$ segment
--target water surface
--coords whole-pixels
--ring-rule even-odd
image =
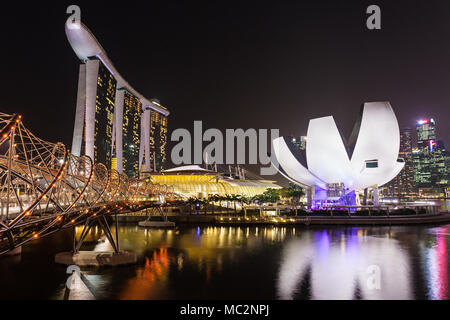
[[[82,284],[79,289],[70,291],[69,299],[319,299],[449,299],[449,267],[448,263],[450,226],[366,227],[341,228],[229,227],[183,227],[172,230],[146,230],[133,225],[119,226],[121,249],[138,253],[138,265],[110,268],[82,268],[89,286]],[[71,250],[71,231],[67,230],[39,240],[24,247],[21,257],[0,258],[0,299],[63,299],[66,289],[66,267],[53,263],[55,253]],[[83,249],[111,250],[110,246],[98,229],[94,229]]]

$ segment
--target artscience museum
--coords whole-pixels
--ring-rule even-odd
[[[274,163],[281,174],[292,182],[308,189],[308,201],[310,205],[322,206],[327,205],[345,205],[350,206],[367,204],[370,199],[374,205],[378,204],[378,188],[389,182],[397,176],[405,165],[404,159],[399,158],[400,138],[400,132],[398,122],[390,102],[369,102],[362,106],[358,119],[348,140],[342,136],[333,116],[329,116],[310,120],[306,140],[306,151],[298,150],[288,137],[283,137],[273,140]]]

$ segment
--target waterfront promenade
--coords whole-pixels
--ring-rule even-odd
[[[176,214],[168,215],[168,220],[179,224],[203,224],[217,226],[231,226],[274,225],[297,226],[322,225],[405,225],[432,224],[437,224],[450,223],[450,212],[438,212],[410,215],[361,216],[355,215],[325,216],[318,213],[311,213],[306,216],[282,216],[244,217],[239,215],[221,214]],[[146,219],[145,211],[142,212],[117,216],[119,223],[137,223]]]

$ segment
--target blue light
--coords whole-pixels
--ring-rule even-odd
[[[433,151],[435,146],[436,146],[436,142],[434,140],[430,140],[429,145],[431,153]]]

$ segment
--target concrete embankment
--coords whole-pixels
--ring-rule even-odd
[[[90,267],[111,266],[115,266],[135,264],[137,260],[137,255],[132,252],[118,252],[120,253],[108,252],[85,251],[81,251],[75,254],[71,252],[66,252],[58,253],[55,257],[55,262],[59,264],[68,265],[76,265],[80,267]]]
[[[450,213],[441,213],[439,214],[431,214],[412,216],[368,217],[349,216],[337,217],[312,216],[302,217],[289,217],[285,218],[281,217],[253,218],[248,218],[207,215],[188,215],[170,216],[168,219],[177,225],[188,224],[205,224],[217,226],[240,226],[263,225],[290,225],[294,226],[307,225],[400,225],[423,224],[439,224],[450,223]],[[147,218],[144,216],[122,215],[118,217],[120,223],[139,223]]]

